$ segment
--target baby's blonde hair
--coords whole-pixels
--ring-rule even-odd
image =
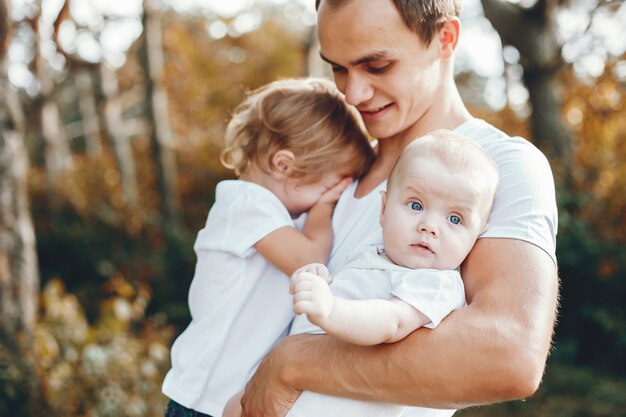
[[[268,84],[247,94],[243,102],[236,107],[226,130],[225,146],[220,158],[223,165],[235,171],[236,175],[244,174],[252,162],[266,173],[272,172],[272,159],[275,153],[283,149],[290,150],[297,157],[291,171],[292,176],[311,178],[318,177],[329,170],[337,169],[339,164],[355,178],[362,177],[376,158],[366,136],[357,119],[356,112],[348,106],[334,84],[327,80],[314,78],[280,80]]]
[[[499,181],[499,176],[497,166],[491,158],[479,145],[467,138],[450,130],[441,129],[430,133],[413,141],[403,149],[388,179],[387,189],[390,190],[396,182],[400,180],[411,165],[417,163],[415,158],[434,158],[438,160],[452,171],[460,173],[466,178],[471,178],[476,181],[482,186],[480,189],[485,202],[485,221],[490,212]]]

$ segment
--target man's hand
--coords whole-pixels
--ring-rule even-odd
[[[282,358],[284,354],[289,354],[290,350],[300,351],[300,349],[292,347],[292,342],[308,336],[301,335],[287,337],[277,344],[262,361],[252,378],[246,386],[244,394],[241,400],[242,410],[241,417],[284,417],[302,392],[289,386],[284,382],[282,365],[286,363]]]
[[[331,292],[328,283],[323,277],[310,272],[303,271],[292,275],[290,292],[294,295],[294,305],[293,309],[296,314],[306,314],[309,320],[313,323],[321,327],[325,324],[332,312],[334,304],[334,297]]]

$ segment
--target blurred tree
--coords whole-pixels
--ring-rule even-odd
[[[561,54],[561,46],[557,39],[556,25],[552,15],[556,6],[564,0],[537,0],[529,7],[520,3],[514,4],[506,0],[481,0],[485,14],[502,39],[503,44],[514,46],[521,54],[520,63],[523,68],[523,81],[529,92],[529,100],[532,107],[531,121],[531,135],[535,144],[549,155],[568,165],[571,161],[572,141],[570,132],[562,122],[560,92],[562,87],[557,77],[558,73],[563,67],[563,60]]]
[[[142,23],[144,28],[140,53],[146,88],[146,105],[147,117],[151,127],[150,140],[152,157],[155,164],[157,183],[161,200],[161,209],[165,219],[164,224],[167,240],[177,239],[180,232],[180,206],[177,187],[177,168],[173,135],[169,122],[168,101],[167,94],[163,84],[164,66],[165,62],[162,38],[162,17],[160,12],[161,6],[160,0],[143,0],[143,16]]]
[[[24,143],[24,119],[12,87],[8,82],[5,55],[10,26],[5,0],[0,0],[0,222],[0,374],[0,414],[18,416],[39,416],[45,413],[46,405],[35,368],[34,354],[32,350],[39,281],[35,248],[35,237],[30,213],[26,178],[29,164]]]

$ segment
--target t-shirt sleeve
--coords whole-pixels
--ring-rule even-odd
[[[215,250],[228,252],[238,256],[244,257],[253,253],[253,246],[260,240],[269,234],[283,227],[293,227],[293,222],[286,209],[277,197],[267,190],[256,186],[241,189],[236,195],[229,194],[216,201],[209,214],[205,228],[200,231],[194,249],[199,250]]]
[[[464,287],[460,275],[457,271],[421,269],[407,272],[399,271],[393,275],[391,282],[391,294],[412,306],[428,317],[432,321],[424,326],[433,329],[451,312],[465,305]]]
[[[558,222],[554,182],[550,166],[544,155],[536,148],[521,138],[511,138],[511,146],[492,149],[492,157],[497,161],[500,178],[500,183],[490,218],[488,230],[480,237],[511,238],[523,240],[542,248],[556,263],[556,238]]]

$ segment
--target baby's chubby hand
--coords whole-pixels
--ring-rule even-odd
[[[295,276],[303,272],[307,272],[316,275],[320,276],[322,278],[329,284],[332,282],[332,277],[328,269],[324,264],[318,263],[311,263],[299,268],[295,271],[293,273],[291,277],[292,283]]]
[[[328,283],[330,275],[325,267],[322,269],[327,272],[325,277],[309,271],[315,271],[315,266],[307,270],[304,267],[292,274],[290,291],[294,296],[294,305],[293,309],[296,314],[306,314],[309,320],[318,326],[322,327],[332,313],[334,302],[334,297],[331,292]],[[311,264],[322,266],[321,264]]]

